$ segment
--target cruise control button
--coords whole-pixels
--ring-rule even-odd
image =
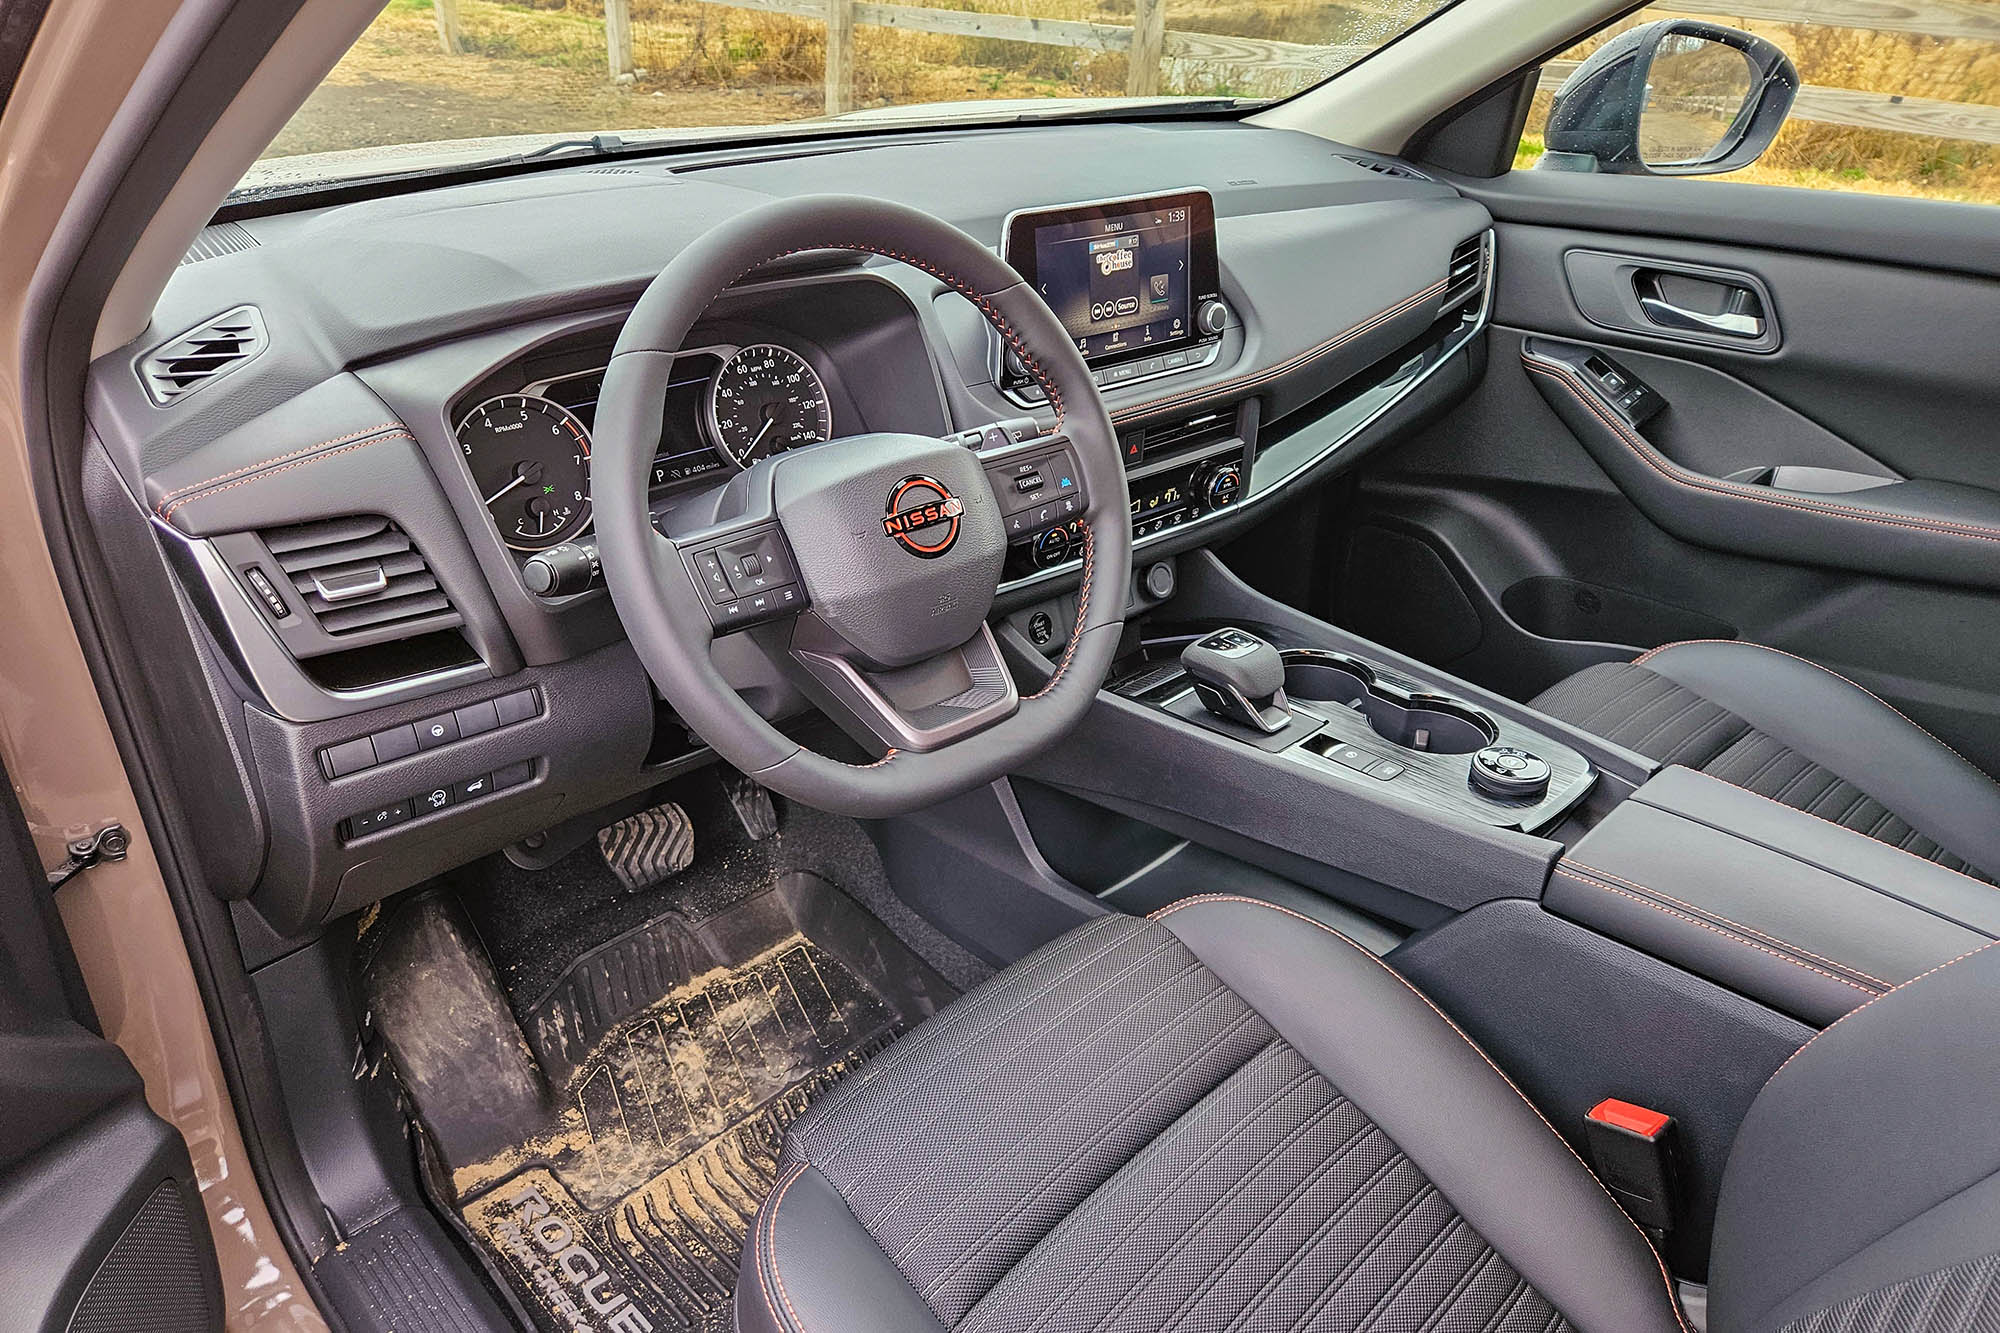
[[[459,737],[458,724],[454,714],[446,713],[422,720],[415,724],[419,748],[426,750],[456,741]]]

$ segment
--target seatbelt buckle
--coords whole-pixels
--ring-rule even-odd
[[[1605,1099],[1590,1109],[1585,1116],[1585,1138],[1599,1178],[1626,1212],[1641,1226],[1659,1235],[1670,1231],[1675,1221],[1678,1181],[1675,1123],[1670,1115],[1616,1099]]]

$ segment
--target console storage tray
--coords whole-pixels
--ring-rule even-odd
[[[1573,846],[1556,867],[1543,899],[1546,909],[1822,1027],[1894,986],[2000,936],[2000,890],[1855,832],[1691,770],[1674,766],[1656,775]]]

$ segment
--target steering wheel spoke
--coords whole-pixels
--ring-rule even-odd
[[[992,632],[984,623],[967,642],[918,663],[887,670],[871,669],[808,618],[799,622],[791,646],[791,656],[817,686],[821,707],[838,722],[857,725],[886,749],[919,753],[939,749],[1002,721],[1018,711],[1021,699]]]
[[[1009,541],[1089,515],[1090,497],[1074,446],[1067,436],[1058,434],[1027,439],[1005,448],[982,453],[980,460],[1001,515]]]

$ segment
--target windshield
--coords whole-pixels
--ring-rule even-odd
[[[586,155],[672,141],[697,142],[840,123],[893,125],[1103,113],[1125,108],[1209,110],[1282,98],[1323,80],[1450,4],[1453,0],[934,0],[913,4],[845,0],[521,0],[392,0],[246,175],[237,193],[295,188],[370,175],[439,169],[533,153]]]

